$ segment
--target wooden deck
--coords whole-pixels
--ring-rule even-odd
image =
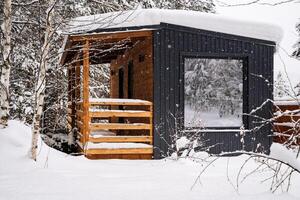
[[[76,113],[74,117],[68,116],[68,120],[69,126],[75,125],[78,131],[78,144],[86,156],[93,159],[109,158],[128,159],[151,159],[153,154],[153,134],[152,111],[153,107],[152,102],[142,100],[124,99],[89,99],[88,108],[85,113],[83,109],[83,102],[76,102]],[[69,108],[68,113],[70,114],[74,112]],[[141,118],[143,122],[134,122],[137,121],[141,121]],[[75,123],[71,122],[75,119]]]
[[[274,140],[274,142],[281,143],[287,143],[291,145],[300,145],[300,104],[298,101],[294,100],[289,100],[287,101],[276,101],[274,107],[274,113],[275,121],[273,125],[273,130],[275,135]]]

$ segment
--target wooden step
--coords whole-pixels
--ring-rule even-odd
[[[109,130],[148,130],[152,129],[152,124],[138,123],[127,124],[123,123],[94,123],[90,125],[90,129],[91,131],[98,130],[108,129]]]
[[[89,149],[85,150],[85,154],[91,155],[91,154],[95,155],[100,154],[128,154],[153,154],[153,148],[121,148],[119,149]]]
[[[94,137],[89,137],[89,141],[95,143],[108,142],[115,143],[132,142],[143,142],[152,143],[152,137],[150,136],[102,136],[104,137],[92,138]]]
[[[129,110],[106,110],[102,111],[91,111],[90,110],[89,115],[92,119],[92,117],[99,118],[117,117],[151,117],[151,112],[147,111]]]

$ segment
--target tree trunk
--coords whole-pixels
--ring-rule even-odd
[[[52,38],[54,31],[51,26],[51,17],[53,9],[55,4],[54,0],[51,0],[49,5],[50,5],[46,12],[46,27],[44,41],[41,51],[42,51],[41,59],[38,72],[38,78],[37,83],[35,89],[35,104],[33,120],[32,129],[32,133],[31,154],[31,158],[36,161],[37,159],[38,138],[40,131],[40,124],[43,111],[45,92],[45,85],[46,71],[48,64],[47,58],[48,58],[50,51],[49,47],[50,47],[51,38]]]
[[[0,125],[5,126],[3,127],[7,126],[7,123],[9,115],[9,81],[11,66],[10,56],[11,50],[11,32],[12,28],[11,7],[11,0],[5,0],[4,3],[4,9],[3,7],[4,14],[4,18],[3,23],[1,26],[1,28],[3,32],[3,36],[4,36],[2,48],[3,52],[3,66],[2,64],[1,69],[0,82],[1,80],[0,89]]]

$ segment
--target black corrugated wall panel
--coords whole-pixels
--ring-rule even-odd
[[[244,63],[244,94],[243,98],[244,112],[247,113],[259,106],[268,99],[273,99],[273,57],[275,44],[272,42],[208,31],[162,23],[159,29],[153,31],[154,93],[154,119],[155,129],[154,134],[155,158],[160,158],[168,155],[172,150],[174,141],[173,139],[178,132],[175,127],[183,129],[184,93],[184,57],[207,57],[234,58],[243,59]],[[223,143],[225,145],[218,145],[210,150],[211,153],[219,153],[223,151],[233,151],[242,149],[241,139],[238,132],[209,132],[199,134],[199,137],[206,139],[208,145]],[[259,129],[247,134],[245,138],[245,150],[263,150],[268,153],[271,142],[271,125],[265,125]],[[253,129],[261,124],[261,119],[254,117],[250,117],[244,116],[244,123],[247,129]],[[267,103],[263,108],[254,113],[255,115],[267,119],[271,117],[271,103]]]

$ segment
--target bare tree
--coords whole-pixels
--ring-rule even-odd
[[[11,0],[5,0],[3,8],[4,12],[4,18],[3,23],[1,27],[3,34],[3,38],[2,51],[3,63],[1,66],[1,70],[0,81],[1,79],[0,88],[0,125],[5,126],[3,127],[7,126],[7,123],[9,115],[9,82],[11,66],[10,56],[11,52],[11,38],[12,22],[11,7],[12,3]]]
[[[38,74],[38,79],[35,88],[35,103],[33,120],[32,129],[32,133],[31,156],[34,161],[35,160],[37,159],[37,147],[38,137],[40,130],[40,125],[41,117],[43,113],[44,100],[45,94],[45,83],[46,71],[48,67],[48,62],[49,50],[51,39],[55,31],[53,27],[52,26],[52,16],[55,4],[56,4],[56,0],[50,0],[48,9],[46,11],[46,27],[44,35],[44,41],[41,50],[42,53],[39,65]]]

